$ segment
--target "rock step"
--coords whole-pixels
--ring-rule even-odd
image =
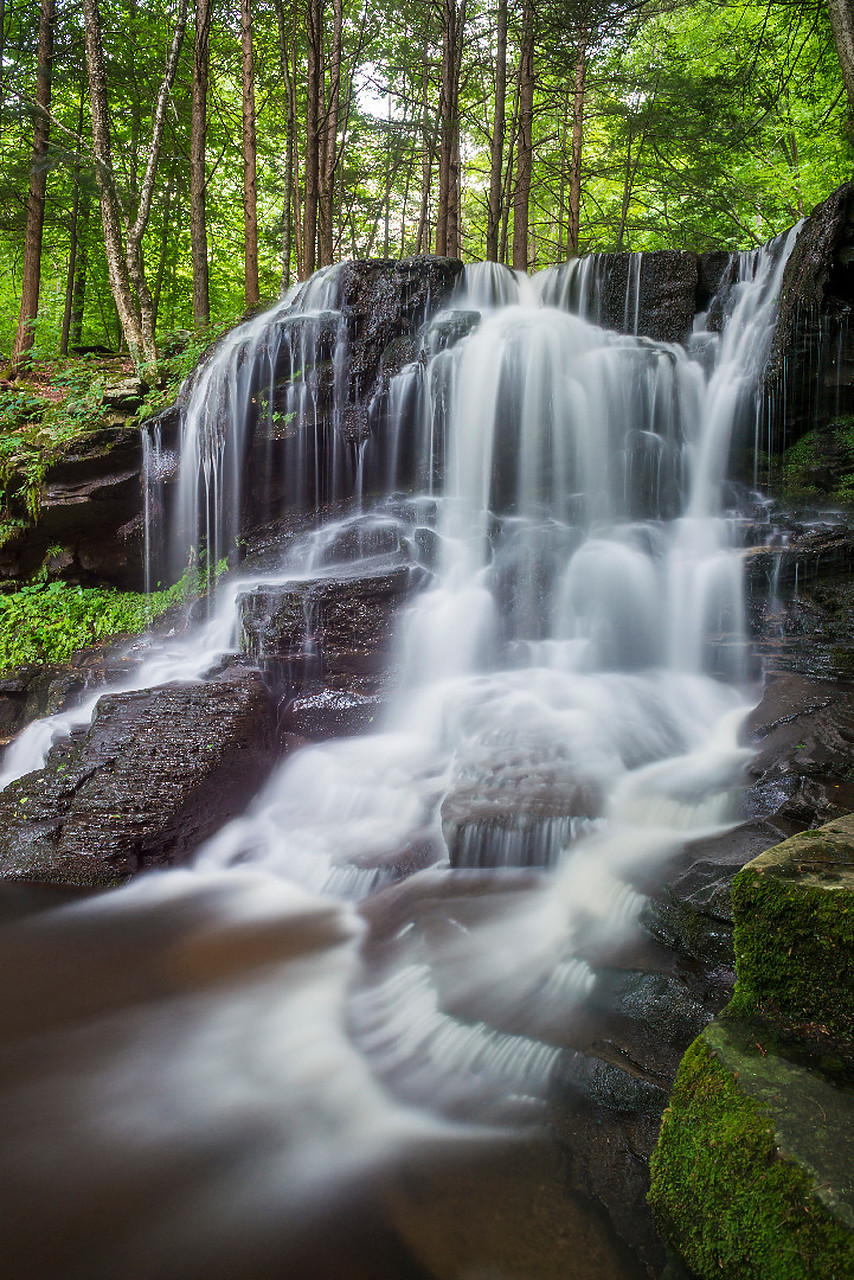
[[[273,705],[259,671],[234,666],[202,683],[178,683],[100,698],[90,727],[53,746],[44,768],[14,782],[0,794],[0,878],[91,887],[113,885],[146,868],[169,865],[185,859],[222,824],[244,808],[275,762]]]

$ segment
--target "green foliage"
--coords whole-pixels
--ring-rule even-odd
[[[74,587],[60,581],[46,582],[44,570],[35,581],[13,594],[0,597],[0,672],[35,663],[60,663],[68,660],[74,652],[120,634],[140,633],[169,608],[204,593],[207,578],[203,569],[191,568],[173,586],[148,595],[111,589]]]

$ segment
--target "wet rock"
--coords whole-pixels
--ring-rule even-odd
[[[698,312],[708,311],[715,297],[721,293],[726,278],[732,274],[732,268],[735,255],[727,251],[713,250],[697,255],[697,282],[696,307]]]
[[[423,322],[448,302],[463,266],[459,260],[425,256],[399,260],[370,259],[352,262],[346,266],[342,287],[342,304],[347,317],[350,343],[350,366],[351,394],[355,400],[366,400],[378,376],[384,352],[400,338],[414,334]]]
[[[769,681],[763,699],[745,723],[745,735],[756,744],[757,753],[748,770],[752,784],[745,798],[745,808],[751,816],[770,818],[788,824],[787,834],[819,825],[854,810],[854,692],[833,682],[815,680],[787,673]]]
[[[375,577],[331,580],[317,579],[280,588],[266,587],[252,592],[241,601],[241,626],[244,651],[257,660],[308,661],[317,673],[381,674],[393,636],[396,615],[426,576],[416,568],[404,567]]]
[[[777,843],[784,832],[771,822],[754,821],[741,824],[724,834],[689,843],[670,867],[665,885],[657,888],[650,897],[643,915],[644,927],[660,942],[701,962],[711,970],[732,970],[734,963],[731,887],[733,878],[746,862]]]
[[[325,688],[318,692],[301,695],[288,701],[280,719],[280,731],[297,735],[304,739],[314,741],[365,733],[378,722],[386,705],[385,699],[378,695],[363,694],[357,691]]]
[[[697,305],[698,271],[696,254],[677,250],[657,250],[643,253],[640,268],[640,296],[637,302],[637,324],[635,324],[635,284],[631,281],[637,255],[626,253],[598,254],[600,275],[594,320],[607,328],[633,333],[663,342],[683,343],[691,332]]]
[[[132,693],[105,695],[100,701],[90,728],[53,748],[44,769],[13,782],[0,796],[0,876],[10,879],[93,887],[119,883],[143,869],[180,862],[219,826],[244,807],[273,764],[273,717],[269,696],[258,671],[232,668],[203,684],[174,684]]]
[[[854,296],[854,184],[846,183],[814,210],[804,225],[785,270],[781,290],[778,324],[765,375],[765,392],[771,418],[771,429],[778,448],[784,447],[808,430],[824,425],[840,413],[849,413],[854,405],[854,333],[848,320]]]

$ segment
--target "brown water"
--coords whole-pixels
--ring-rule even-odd
[[[563,1153],[541,1121],[523,1129],[469,1128],[393,1102],[347,1040],[341,1011],[366,937],[349,912],[297,897],[257,876],[208,878],[178,872],[133,889],[56,908],[63,895],[6,889],[0,903],[0,1025],[0,1234],[6,1280],[254,1280],[269,1277],[368,1280],[634,1280],[642,1274],[593,1207],[568,1192]]]

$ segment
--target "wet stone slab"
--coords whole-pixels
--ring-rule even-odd
[[[169,865],[186,859],[202,841],[243,808],[266,776],[274,760],[273,706],[259,671],[237,668],[224,672],[205,683],[178,683],[130,693],[105,695],[98,704],[91,726],[52,748],[45,767],[14,782],[0,795],[0,876],[8,879],[93,887],[119,883],[145,868]]]

